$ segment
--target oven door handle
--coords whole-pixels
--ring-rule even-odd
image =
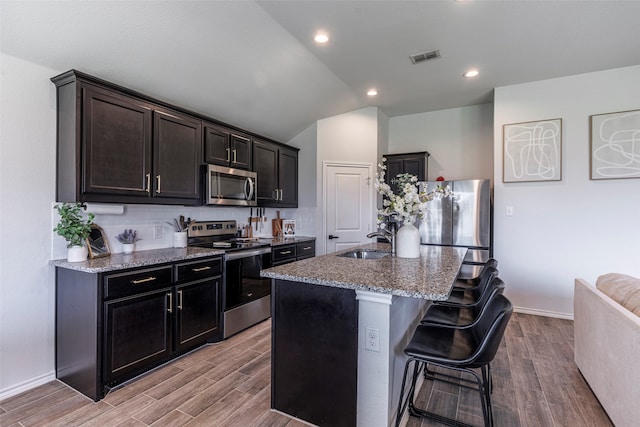
[[[255,249],[245,250],[225,254],[225,261],[229,261],[244,258],[270,253],[271,251],[270,247],[265,247],[263,248],[259,248]]]
[[[251,201],[253,198],[255,187],[254,183],[252,178],[248,177],[246,178],[245,187],[245,194],[246,200]]]

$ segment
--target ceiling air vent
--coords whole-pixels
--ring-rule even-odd
[[[441,57],[440,53],[438,49],[430,51],[411,55],[410,54],[410,59],[413,64],[417,64],[423,62],[437,59]]]

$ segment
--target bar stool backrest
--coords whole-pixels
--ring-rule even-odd
[[[468,360],[468,367],[473,368],[482,366],[488,364],[493,360],[502,340],[505,330],[513,311],[513,307],[511,303],[504,295],[497,293],[493,293],[491,299],[487,302],[486,307],[483,311],[477,322],[470,326],[473,328],[473,333],[479,343],[474,353]]]
[[[504,293],[505,285],[503,280],[496,276],[497,277],[493,277],[489,283],[473,308],[475,310],[474,313],[479,317],[486,307],[487,303],[494,293]]]
[[[483,293],[484,293],[486,288],[493,278],[498,276],[498,270],[493,267],[486,267],[482,272],[478,280],[478,285],[474,288],[473,292],[476,296],[478,300]]]

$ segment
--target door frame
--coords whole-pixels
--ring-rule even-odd
[[[373,164],[365,162],[353,162],[331,161],[322,161],[322,237],[320,246],[321,248],[322,254],[326,254],[327,246],[327,214],[326,210],[327,206],[327,190],[328,168],[331,167],[348,167],[367,168],[369,175],[368,181],[370,201],[370,221],[368,225],[369,232],[373,232],[373,225],[377,216],[377,199],[375,196],[374,178],[375,179]]]

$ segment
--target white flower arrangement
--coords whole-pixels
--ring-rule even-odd
[[[398,194],[394,193],[390,185],[385,182],[385,177],[386,165],[378,164],[379,170],[376,174],[375,188],[383,197],[383,208],[378,210],[378,219],[381,224],[383,216],[405,224],[411,224],[415,222],[417,218],[424,218],[428,210],[427,203],[434,199],[445,197],[455,197],[448,186],[437,185],[432,191],[426,192],[426,183],[424,186],[424,190],[420,192],[417,176],[409,174],[399,174],[390,181],[398,187]]]

